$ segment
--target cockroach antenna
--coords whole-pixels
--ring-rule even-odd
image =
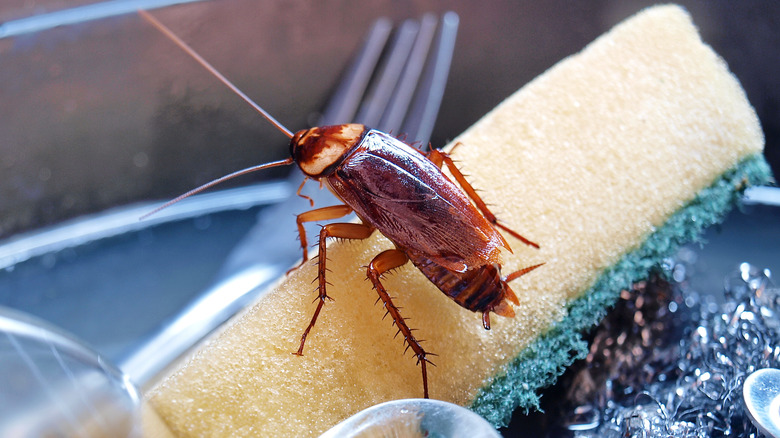
[[[273,125],[289,138],[293,138],[293,133],[279,122],[272,116],[250,98],[193,49],[168,28],[149,13],[143,10],[138,10],[139,15],[153,25],[182,49],[224,84],[249,104]]]
[[[293,137],[292,132],[283,125],[250,98],[186,43],[167,27],[146,11],[138,10],[139,15],[150,23],[176,44],[208,71],[250,105],[275,127],[289,138]],[[187,192],[167,202],[161,206],[142,216],[138,220],[144,219],[186,198],[233,178],[268,168],[294,164],[293,157],[287,159],[249,167],[232,173],[211,181]]]
[[[294,164],[294,159],[291,157],[286,159],[249,167],[229,174],[211,181],[193,189],[171,200],[149,212],[141,216],[138,220],[142,220],[178,202],[184,199],[208,189],[221,183],[234,178],[268,168]]]

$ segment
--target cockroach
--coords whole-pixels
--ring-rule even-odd
[[[502,277],[500,254],[501,247],[511,251],[499,228],[530,247],[540,248],[536,244],[499,222],[447,153],[434,149],[425,153],[390,135],[359,124],[346,124],[305,129],[293,134],[249,98],[171,31],[148,13],[141,11],[141,15],[258,111],[272,124],[290,138],[290,158],[250,167],[213,180],[170,201],[149,214],[229,179],[271,167],[296,164],[306,176],[297,194],[308,179],[318,181],[333,192],[344,204],[314,209],[298,215],[296,220],[303,252],[302,264],[308,260],[307,239],[303,223],[337,219],[355,212],[360,223],[329,223],[320,229],[318,247],[318,304],[294,354],[302,355],[307,337],[314,325],[323,306],[329,299],[326,278],[327,238],[366,239],[376,230],[392,241],[396,247],[377,254],[367,266],[367,275],[385,308],[421,367],[424,397],[428,398],[427,364],[432,353],[427,352],[415,337],[381,282],[382,275],[411,261],[430,281],[460,306],[481,314],[484,328],[490,330],[490,313],[512,318],[515,312],[509,303],[520,304],[507,283],[537,268],[539,263]],[[444,165],[451,172],[454,182],[442,171]]]

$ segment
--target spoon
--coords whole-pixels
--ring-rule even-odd
[[[755,426],[765,435],[771,438],[780,438],[780,369],[766,368],[755,371],[746,378],[743,387],[743,396],[748,415]]]
[[[139,411],[140,397],[128,377],[99,354],[73,336],[43,321],[26,314],[0,306],[0,436],[28,437],[51,436],[106,437],[112,436],[141,437]]]
[[[406,399],[382,403],[364,410],[345,420],[323,434],[319,438],[384,436],[435,437],[501,438],[490,423],[472,411],[451,403],[427,399]]]

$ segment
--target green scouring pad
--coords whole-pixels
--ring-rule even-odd
[[[493,317],[491,331],[483,330],[480,315],[459,307],[409,264],[383,280],[427,349],[438,355],[429,371],[430,397],[469,406],[498,426],[506,423],[516,407],[536,407],[538,389],[553,382],[563,369],[588,349],[580,333],[598,322],[623,289],[647,275],[648,269],[721,218],[747,186],[766,183],[772,177],[762,156],[763,138],[758,120],[738,82],[720,58],[701,41],[685,10],[665,5],[640,12],[525,86],[454,141],[462,143],[453,153],[458,163],[504,223],[542,246],[537,250],[507,236],[514,253],[504,253],[503,273],[544,262],[543,266],[510,283],[520,301],[513,318]],[[420,369],[398,339],[365,275],[365,264],[393,244],[377,233],[365,241],[332,243],[328,249],[330,294],[335,301],[327,303],[307,341],[307,350],[302,358],[293,354],[314,310],[312,278],[316,278],[316,262],[304,265],[210,338],[147,395],[148,421],[145,433],[156,434],[166,428],[176,436],[315,436],[362,409],[389,400],[422,396]]]
[[[482,388],[471,404],[471,408],[498,426],[506,426],[514,409],[519,407],[527,409],[538,407],[537,389],[553,384],[557,378],[574,360],[584,358],[589,347],[580,334],[599,323],[606,313],[607,309],[616,302],[622,290],[635,281],[647,278],[648,272],[659,264],[661,259],[672,254],[682,245],[697,239],[705,228],[721,222],[726,213],[735,205],[743,188],[768,182],[771,178],[768,165],[761,155],[752,155],[742,161],[717,179],[711,186],[704,189],[690,202],[676,212],[661,226],[648,236],[640,246],[624,255],[621,259],[601,273],[593,285],[581,296],[571,301],[566,307],[567,316],[528,346],[507,368],[507,373],[493,379],[490,384]]]

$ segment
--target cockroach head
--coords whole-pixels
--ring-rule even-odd
[[[354,147],[358,145],[367,129],[363,124],[344,124],[321,127],[316,127],[299,131],[292,137],[290,144],[291,155],[302,171],[311,178],[318,178],[328,176],[343,160]]]

